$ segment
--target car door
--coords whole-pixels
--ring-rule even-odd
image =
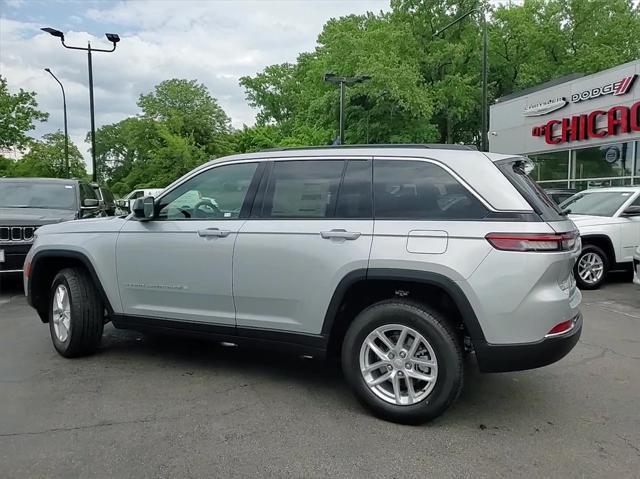
[[[633,259],[633,255],[636,248],[640,243],[640,216],[621,216],[621,236],[622,262],[631,262]],[[640,194],[636,199],[629,204],[625,205],[624,209],[630,206],[640,206]]]
[[[143,222],[131,218],[120,232],[116,247],[119,288],[125,314],[130,315],[228,325],[235,325],[235,313],[232,291],[232,263],[234,244],[239,230],[249,212],[251,191],[256,189],[258,162],[242,162],[215,166],[191,177],[156,201],[156,219]]]
[[[314,160],[277,160],[271,164],[269,174],[263,177],[256,205],[251,217],[242,227],[237,239],[234,260],[234,296],[237,312],[237,328],[259,328],[316,334],[320,333],[330,300],[339,283],[346,275],[355,270],[365,271],[367,267],[373,228],[371,196],[371,159],[347,160],[337,158]]]

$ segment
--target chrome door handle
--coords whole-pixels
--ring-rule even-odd
[[[324,239],[336,239],[355,240],[361,236],[361,232],[353,232],[347,231],[343,229],[333,229],[329,231],[322,231],[320,236]]]
[[[201,237],[228,237],[231,232],[227,230],[221,230],[218,228],[208,228],[204,229],[198,230],[198,235]]]

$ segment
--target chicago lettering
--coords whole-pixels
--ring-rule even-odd
[[[556,144],[600,138],[633,132],[640,132],[640,101],[630,107],[624,106],[615,106],[606,111],[602,110],[595,110],[587,114],[577,115],[556,120],[551,120],[544,124],[532,128],[532,136],[544,137],[546,144]],[[606,120],[605,124],[599,128],[598,124]]]

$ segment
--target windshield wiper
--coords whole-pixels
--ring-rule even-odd
[[[29,208],[32,206],[26,205],[0,205],[0,207],[7,208]]]
[[[560,211],[560,215],[565,216],[572,213],[571,209],[564,209]]]

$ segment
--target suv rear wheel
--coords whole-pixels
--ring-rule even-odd
[[[64,357],[75,357],[93,353],[98,347],[102,336],[104,323],[104,311],[101,299],[91,277],[83,270],[79,268],[68,268],[60,271],[54,278],[51,289],[49,315],[49,322],[50,332],[54,347]]]
[[[348,329],[342,348],[342,358],[343,370],[347,380],[360,402],[381,418],[399,423],[414,424],[425,422],[442,414],[457,398],[462,388],[463,380],[463,363],[461,347],[452,328],[441,315],[421,304],[409,301],[389,300],[372,305],[359,314]]]
[[[603,283],[609,267],[609,261],[606,254],[602,249],[594,245],[585,245],[582,250],[574,268],[575,277],[579,288],[585,290],[590,290],[599,288]]]

